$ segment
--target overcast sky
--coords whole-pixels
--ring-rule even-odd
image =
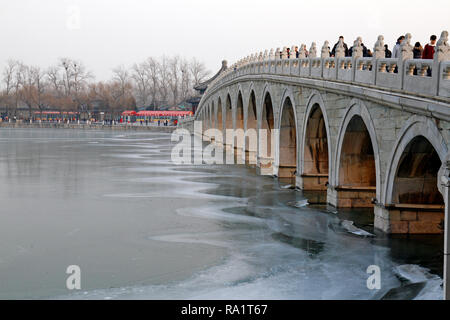
[[[247,55],[260,50],[305,43],[309,49],[311,41],[316,41],[319,49],[325,40],[335,43],[339,35],[344,35],[349,47],[357,36],[362,36],[365,45],[372,48],[379,34],[383,35],[391,48],[400,34],[411,33],[413,42],[419,41],[424,45],[432,34],[440,35],[441,31],[450,29],[450,0],[432,0],[428,2],[421,0],[376,0],[313,0],[309,1],[297,0],[229,0],[225,1],[207,0],[10,0],[0,0],[0,68],[2,69],[9,58],[17,59],[29,64],[38,65],[45,68],[54,63],[62,56],[82,60],[95,75],[97,80],[104,80],[110,77],[112,68],[121,65],[129,66],[150,56],[173,55],[177,54],[188,57],[196,57],[205,63],[208,69],[215,74],[224,58],[231,63]]]

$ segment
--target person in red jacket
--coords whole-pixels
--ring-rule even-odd
[[[436,35],[432,35],[430,38],[430,43],[426,45],[423,51],[422,58],[423,59],[432,59],[434,58],[435,48],[437,37]]]

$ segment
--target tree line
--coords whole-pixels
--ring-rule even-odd
[[[194,95],[193,87],[203,81],[209,74],[204,64],[195,58],[189,60],[179,56],[169,57],[164,56],[160,58],[150,57],[142,62],[134,64],[130,67],[118,66],[112,70],[112,78],[107,81],[96,81],[94,76],[81,61],[68,58],[62,58],[54,65],[44,70],[37,66],[26,65],[22,62],[10,59],[2,71],[2,84],[0,88],[0,106],[3,113],[10,117],[16,116],[19,106],[26,106],[31,118],[33,111],[76,111],[81,113],[86,113],[101,105],[101,110],[116,118],[123,110],[148,108],[155,110],[165,107],[175,106]]]

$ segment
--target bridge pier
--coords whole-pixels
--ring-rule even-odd
[[[245,164],[245,160],[243,151],[242,147],[240,147],[234,146],[234,163],[237,164]]]
[[[441,181],[443,188],[445,207],[444,233],[444,266],[443,270],[444,286],[444,300],[450,300],[450,259],[449,261],[450,253],[450,159],[446,161],[444,173]]]
[[[328,179],[328,174],[322,174],[318,173],[316,174],[310,173],[312,174],[307,174],[297,175],[297,186],[299,186],[302,190],[311,191],[327,191],[327,185],[329,178]]]
[[[245,163],[251,165],[256,165],[257,163],[257,152],[255,151],[251,151],[246,149],[245,152]]]
[[[258,156],[257,160],[257,173],[261,175],[267,176],[271,176],[274,175],[274,169],[273,165],[274,161],[273,158]]]
[[[366,187],[340,186],[335,187],[328,187],[328,194],[329,198],[328,202],[332,205],[338,208],[372,208],[373,206],[372,200],[376,195],[376,187]]]
[[[394,234],[442,234],[442,228],[441,223],[444,218],[443,206],[439,205],[411,205],[407,204],[401,205],[400,204],[385,206],[377,204],[374,211],[375,215],[375,227],[387,233]]]

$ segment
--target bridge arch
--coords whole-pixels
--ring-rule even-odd
[[[217,102],[217,125],[216,129],[218,129],[222,134],[218,136],[219,140],[218,142],[223,143],[223,134],[224,130],[223,123],[223,108],[222,99],[219,95]]]
[[[247,103],[246,107],[244,107],[244,127],[247,131],[249,129],[253,129],[257,130],[258,126],[258,110],[255,90],[252,87],[249,92]]]
[[[246,138],[244,139],[245,157],[245,164],[256,164],[256,157],[258,149],[258,131],[257,133],[258,126],[256,94],[252,84],[250,88],[250,92],[249,94],[246,108],[244,108],[244,125],[246,132]]]
[[[243,158],[244,150],[244,138],[245,140],[244,131],[244,120],[243,91],[241,85],[239,85],[237,93],[234,98],[234,104],[229,111],[227,107],[227,113],[231,110],[232,118],[231,128],[227,127],[226,129],[233,129],[226,133],[231,136],[227,138],[227,143],[233,148],[234,160],[234,164],[241,164],[245,163]]]
[[[353,99],[342,121],[339,132],[334,160],[334,169],[332,173],[332,186],[334,187],[336,200],[334,204],[339,207],[373,207],[372,198],[380,199],[381,191],[379,148],[375,128],[370,114],[364,103],[357,99]]]
[[[438,186],[440,169],[448,154],[448,148],[442,135],[434,121],[424,116],[414,115],[406,121],[398,137],[387,168],[384,196],[382,206],[376,208],[375,226],[386,231],[393,233],[426,234],[439,234],[443,232],[441,225],[445,218],[444,209],[445,205],[444,200]]]
[[[203,116],[204,122],[203,129],[204,131],[208,130],[208,124],[209,126],[208,120],[208,116],[209,104],[208,107],[207,105],[205,109],[204,107]]]
[[[298,141],[297,118],[294,97],[290,89],[285,89],[282,100],[278,123],[278,129],[279,131],[277,144],[276,161],[278,169],[278,178],[287,178],[294,179],[297,171],[298,159]]]
[[[272,137],[274,133],[275,124],[273,96],[270,91],[269,87],[267,86],[263,92],[262,104],[260,110],[260,116],[258,116],[259,121],[258,128],[258,164],[260,171],[261,175],[273,175],[273,163],[274,159],[273,155],[274,143]]]
[[[211,101],[208,106],[207,112],[208,124],[208,129],[212,128],[212,111],[211,113],[212,105],[212,101]]]
[[[240,88],[236,97],[236,107],[234,111],[235,117],[235,128],[238,129],[244,129],[244,105],[243,90]]]
[[[240,129],[244,130],[244,103],[243,92],[241,88],[238,92],[236,101],[235,116],[235,129]]]
[[[303,123],[303,132],[301,145],[299,154],[301,159],[299,173],[302,177],[302,189],[307,190],[327,190],[326,184],[329,180],[332,167],[332,157],[329,122],[324,101],[321,95],[318,91],[314,91],[309,97]]]
[[[270,97],[270,101],[272,105],[272,109],[273,109],[274,103],[275,92],[270,84],[266,82],[263,89],[260,93],[260,99],[256,101],[257,103],[257,113],[258,125],[258,129],[261,128],[261,123],[262,115],[265,104],[265,99],[268,95]]]
[[[396,178],[398,184],[398,172],[402,164],[412,160],[410,167],[412,171],[408,173],[418,175],[424,168],[420,167],[425,159],[421,159],[420,151],[427,150],[428,169],[432,170],[436,181],[434,191],[437,191],[437,174],[440,168],[441,164],[445,161],[448,151],[446,143],[435,122],[428,118],[423,116],[413,115],[404,125],[400,133],[391,156],[386,175],[386,179],[384,196],[382,202],[389,205],[395,202],[394,195],[400,191],[396,190]],[[424,184],[415,182],[413,186],[422,185]],[[439,167],[436,167],[436,160],[440,161]],[[432,174],[429,170],[421,173]]]
[[[205,112],[206,108],[203,108],[200,112],[199,117],[202,126],[201,127],[202,133],[201,131],[203,137],[203,134],[204,136],[206,123],[205,118]]]
[[[225,113],[226,111],[225,120],[225,128],[228,129],[233,129],[233,106],[231,96],[232,95],[228,92],[226,96]]]
[[[216,119],[216,114],[217,116],[215,109],[216,111],[215,105],[215,101],[213,100],[212,99],[210,112],[211,114],[211,128],[215,129],[216,127],[217,120]]]

